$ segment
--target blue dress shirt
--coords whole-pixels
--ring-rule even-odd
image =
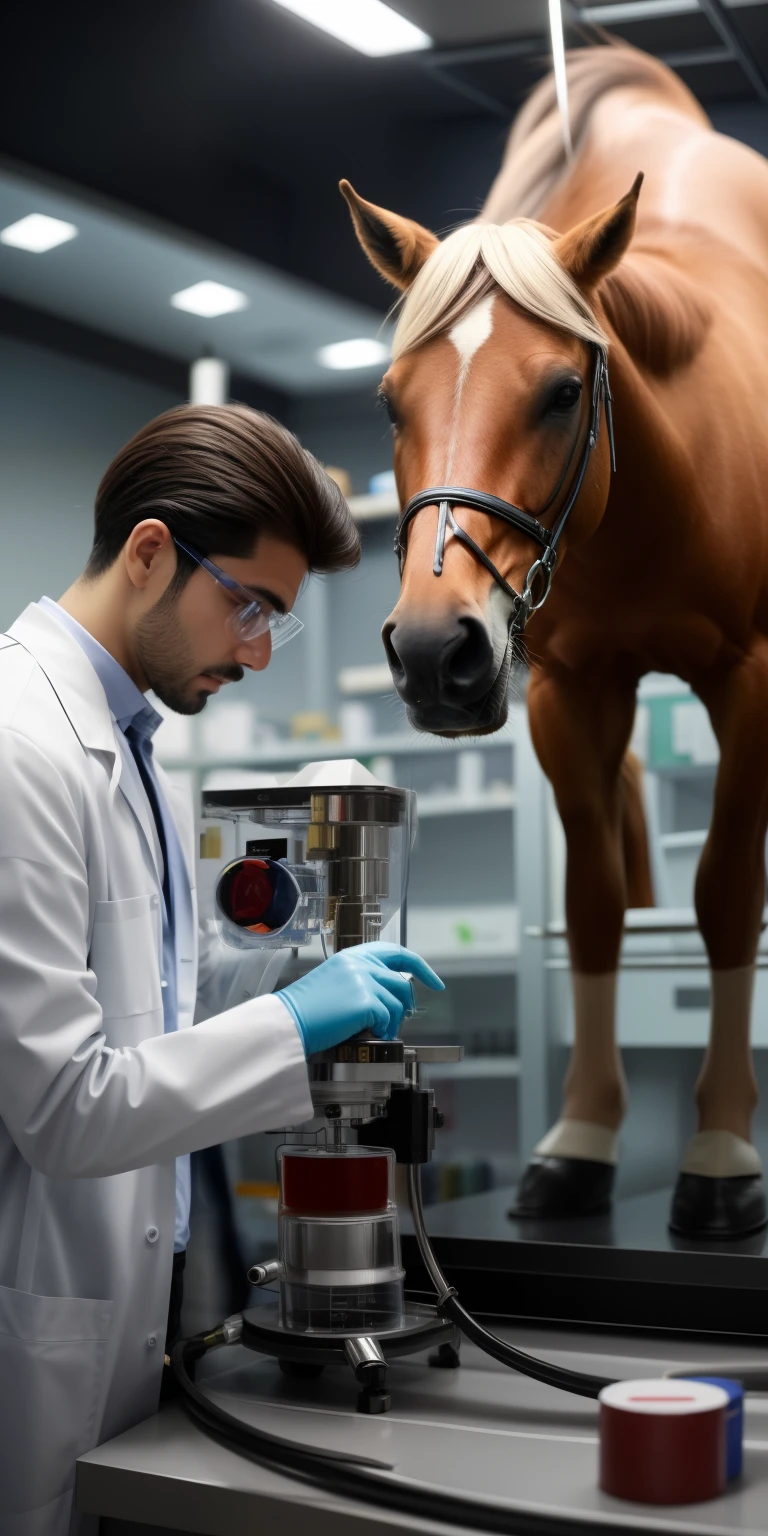
[[[182,849],[174,820],[166,804],[153,764],[151,739],[162,719],[114,657],[66,611],[46,596],[38,604],[71,634],[88,657],[104,690],[111,714],[128,747],[127,762],[133,766],[153,815],[160,845],[163,880],[163,965],[162,984],[164,1027],[166,1033],[177,1030],[177,924],[188,908],[177,897],[188,877]],[[174,1252],[185,1251],[188,1242],[191,1192],[191,1176],[189,1155],[176,1159],[176,1182]],[[180,952],[189,954],[191,946],[184,946]]]

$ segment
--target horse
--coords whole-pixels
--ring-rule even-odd
[[[373,265],[399,292],[399,316],[380,397],[393,425],[402,589],[381,633],[394,683],[415,729],[451,738],[497,732],[506,719],[510,672],[528,657],[527,707],[534,749],[554,792],[567,846],[566,914],[576,1028],[559,1119],[532,1153],[518,1188],[516,1214],[544,1219],[609,1210],[627,1090],[615,1033],[616,978],[626,907],[653,904],[639,773],[628,754],[639,680],[650,671],[678,674],[706,706],[720,748],[712,818],[695,881],[695,908],[711,971],[711,1031],[695,1090],[698,1126],[679,1167],[668,1221],[687,1237],[731,1238],[762,1229],[768,1221],[761,1162],[750,1135],[758,1095],[749,1039],[755,964],[765,893],[764,849],[768,820],[768,164],[749,148],[717,133],[686,86],[663,63],[623,44],[570,52],[567,63],[573,153],[565,157],[553,76],[539,82],[512,127],[501,168],[478,218],[440,238],[415,221],[367,202],[342,181],[358,239]]]

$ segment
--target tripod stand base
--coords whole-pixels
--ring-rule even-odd
[[[349,1333],[303,1333],[283,1327],[280,1322],[278,1306],[276,1302],[244,1311],[242,1344],[258,1353],[276,1357],[285,1376],[304,1378],[320,1375],[324,1366],[332,1363],[345,1364],[353,1370],[359,1387],[357,1406],[359,1413],[376,1414],[388,1411],[392,1403],[387,1387],[388,1366],[391,1359],[425,1350],[436,1344],[437,1352],[430,1357],[430,1364],[458,1365],[458,1334],[453,1324],[439,1315],[434,1307],[407,1302],[401,1325],[396,1328],[372,1332],[365,1336]]]

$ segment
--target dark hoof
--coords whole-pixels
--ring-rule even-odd
[[[760,1174],[732,1177],[712,1177],[682,1172],[678,1176],[673,1195],[669,1225],[673,1233],[691,1238],[717,1240],[737,1239],[763,1230],[768,1224],[768,1209],[763,1178]]]
[[[610,1209],[615,1172],[614,1165],[587,1159],[534,1155],[530,1160],[518,1188],[515,1204],[507,1214],[512,1218],[535,1218],[542,1219],[592,1216],[605,1213]]]

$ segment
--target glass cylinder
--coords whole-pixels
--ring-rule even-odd
[[[394,1154],[389,1151],[348,1145],[332,1149],[284,1147],[279,1154],[280,1208],[279,1212],[280,1312],[282,1325],[289,1329],[358,1335],[397,1328],[403,1321],[404,1297],[398,1216],[394,1198]]]

